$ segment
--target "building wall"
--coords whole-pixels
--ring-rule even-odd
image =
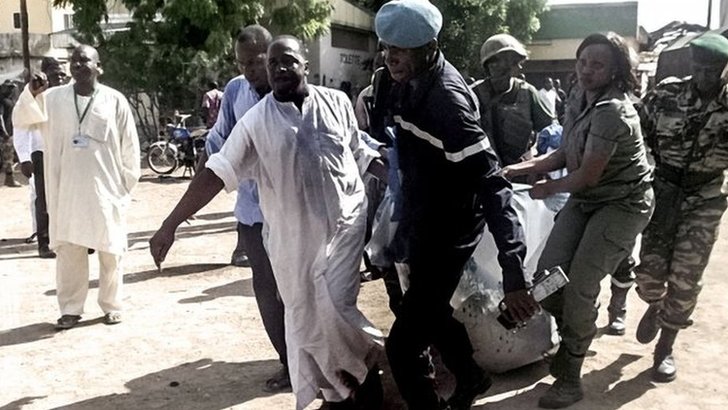
[[[52,8],[50,0],[27,0],[27,4],[29,19],[29,33],[46,34],[52,31]],[[0,3],[0,33],[20,33],[20,28],[14,28],[14,14],[20,12],[19,0],[2,0]]]
[[[59,47],[58,41],[51,33],[66,30],[69,17],[73,12],[71,8],[53,8],[50,0],[27,0],[28,13],[29,45],[32,65],[37,68],[43,56],[52,56],[63,60],[68,58],[68,52],[65,48],[67,41]],[[22,51],[22,37],[20,28],[15,28],[13,15],[20,12],[18,0],[0,0],[0,74],[13,75],[23,70]]]
[[[625,1],[624,2],[602,3],[581,3],[554,5],[540,18],[541,28],[534,35],[534,40],[582,38],[592,33],[612,31],[624,36],[636,36],[638,28],[638,1]]]
[[[332,24],[336,24],[367,31],[372,31],[374,24],[374,16],[370,12],[344,0],[332,0],[333,11],[331,15]]]
[[[637,16],[638,5],[635,0],[616,3],[591,3],[554,5],[541,17],[541,29],[535,34],[532,43],[526,44],[529,54],[523,70],[526,80],[540,89],[546,77],[561,79],[563,88],[567,86],[576,62],[575,54],[578,47],[586,36],[593,33],[605,33],[612,30],[623,36],[628,44],[635,52],[639,51]]]
[[[372,35],[367,35],[369,41],[366,50],[349,48],[336,47],[332,45],[332,33],[330,32],[309,44],[309,80],[312,84],[323,85],[335,88],[340,88],[342,82],[349,82],[355,93],[368,85],[372,72],[369,65],[374,55],[376,47],[376,41]]]
[[[377,39],[373,32],[373,14],[344,0],[333,0],[332,4],[334,8],[331,17],[331,30],[325,35],[308,44],[309,52],[309,82],[313,84],[339,88],[344,81],[351,84],[353,94],[369,85],[372,72],[370,65],[376,51]]]

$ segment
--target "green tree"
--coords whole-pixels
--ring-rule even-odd
[[[493,34],[508,33],[524,42],[529,41],[531,37],[539,28],[539,17],[546,9],[546,0],[431,0],[442,11],[444,23],[439,38],[441,47],[448,60],[455,66],[464,73],[477,77],[483,75],[478,58],[480,47],[485,40]],[[375,12],[387,1],[379,0],[357,0],[358,4]]]
[[[232,54],[232,37],[242,25],[260,23],[275,33],[291,33],[307,40],[328,31],[331,6],[328,0],[118,0],[132,15],[132,21],[121,30],[103,30],[104,23],[108,22],[109,4],[106,0],[54,0],[54,4],[63,6],[70,5],[74,10],[74,21],[80,41],[96,45],[100,53],[104,71],[103,81],[127,95],[140,121],[140,127],[147,139],[154,139],[159,132],[159,118],[170,116],[174,110],[195,111],[207,80],[212,79],[228,80],[234,73],[234,60]]]

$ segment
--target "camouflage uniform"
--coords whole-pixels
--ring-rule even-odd
[[[724,170],[728,169],[728,95],[724,92],[716,99],[706,103],[701,101],[690,79],[667,79],[645,98],[641,116],[647,143],[655,158],[656,164],[654,185],[656,201],[656,208],[651,222],[643,234],[640,266],[636,270],[639,296],[647,302],[659,304],[658,323],[663,328],[678,330],[692,325],[690,317],[697,303],[697,298],[702,286],[701,278],[717,236],[721,217],[726,208],[726,197],[721,191]]]
[[[12,127],[10,121],[10,116],[13,103],[6,99],[5,95],[1,95],[0,96],[0,171],[4,174],[12,174],[12,165],[14,162],[14,155],[15,153],[12,138]]]
[[[0,171],[4,174],[12,174],[12,167],[14,160],[14,150],[12,138],[9,136],[1,136],[0,148],[1,156],[0,160],[1,162]]]

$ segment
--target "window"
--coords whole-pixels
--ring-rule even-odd
[[[64,29],[70,29],[74,27],[73,20],[73,14],[65,14],[63,15],[64,21]]]
[[[20,29],[21,27],[21,18],[20,13],[13,13],[13,25],[15,29]]]

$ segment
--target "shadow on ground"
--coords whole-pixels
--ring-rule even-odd
[[[259,397],[270,396],[261,389],[268,377],[278,370],[280,364],[274,360],[256,361],[233,363],[203,359],[162,370],[128,381],[125,385],[130,391],[126,393],[101,396],[54,408],[56,409],[79,410],[85,409],[96,410],[101,408],[110,409],[143,409],[162,408],[179,410],[206,409],[210,410],[223,409],[238,405]]]
[[[140,178],[140,182],[145,182],[157,184],[170,184],[189,183],[191,179],[188,173],[183,176],[182,174],[177,175],[175,170],[175,173],[166,175],[148,174],[144,175]]]
[[[25,343],[33,342],[53,337],[58,332],[55,328],[53,323],[36,323],[12,329],[0,331],[0,347]],[[223,285],[214,287],[204,290],[202,295],[181,299],[178,303],[197,303],[210,301],[222,297],[234,296],[253,297],[252,279],[246,278]],[[165,269],[161,275],[157,273],[157,269],[126,275],[124,281],[127,284],[146,280],[158,277],[167,277],[205,272],[227,267],[227,264],[197,264],[174,267]],[[82,327],[103,323],[103,316],[92,319],[80,321],[76,327]],[[89,281],[89,287],[98,287],[98,280]],[[56,295],[56,290],[45,291],[46,296]]]
[[[190,224],[183,224],[177,229],[176,240],[204,235],[211,235],[232,232],[236,231],[236,222],[232,221],[228,221],[212,223],[202,223],[196,224],[195,220],[206,221],[219,220],[233,216],[231,212],[217,212],[205,214],[196,215],[194,220],[191,220]],[[25,238],[4,238],[0,240],[0,260],[21,259],[38,258],[37,252],[38,248],[37,243],[27,243]],[[129,241],[128,245],[130,249],[136,244],[140,242],[146,243],[156,231],[141,231],[128,234]]]
[[[32,404],[36,400],[45,398],[47,396],[36,396],[32,397],[25,397],[14,401],[4,405],[0,407],[0,410],[20,410],[26,406]]]
[[[239,280],[223,285],[214,287],[204,290],[202,295],[192,297],[179,300],[180,304],[206,302],[223,297],[236,296],[253,297],[254,295],[252,284],[252,279],[248,278]]]
[[[212,271],[229,267],[230,265],[226,263],[204,263],[200,264],[192,264],[168,267],[163,268],[161,274],[156,268],[140,272],[125,274],[123,279],[124,284],[131,284],[157,278],[178,276],[195,274]],[[98,288],[98,279],[89,280],[89,288]],[[52,296],[56,295],[56,289],[51,289],[43,293],[47,296]]]
[[[33,342],[53,337],[53,336],[63,330],[56,329],[53,323],[43,322],[45,323],[38,323],[7,330],[0,332],[0,347],[25,343]],[[74,328],[86,327],[103,323],[104,319],[102,316],[91,319],[81,320]]]
[[[37,323],[7,330],[0,332],[0,347],[37,341],[53,337],[57,332],[52,323]]]
[[[639,360],[641,356],[623,353],[613,362],[603,369],[595,370],[583,375],[582,380],[586,398],[568,408],[572,410],[615,410],[637,399],[656,386],[651,382],[649,369],[641,373],[632,379],[619,381],[622,375],[622,369]],[[506,410],[529,409],[537,408],[538,399],[543,395],[550,386],[546,383],[540,382],[529,389],[519,392],[515,395],[496,401],[490,401],[486,404],[473,407],[473,409],[484,410]],[[532,378],[523,378],[529,376],[520,374],[521,369],[497,376],[495,388],[487,392],[486,398],[503,392],[522,389],[537,381]],[[501,388],[500,386],[504,380],[506,382]],[[542,364],[546,370],[548,370],[546,365]]]
[[[38,256],[37,252],[38,248],[37,242],[28,242],[26,238],[2,238],[0,241],[0,255],[8,255],[8,257],[2,257],[1,260],[10,259],[15,259],[34,258]],[[29,255],[20,255],[27,252],[33,252]]]
[[[194,220],[189,223],[184,223],[176,230],[176,240],[195,237],[203,235],[211,235],[231,232],[235,232],[237,228],[236,223],[232,221],[226,222],[195,224]],[[140,242],[147,243],[156,230],[141,231],[128,234],[129,242],[129,248]],[[221,219],[225,217],[226,213],[211,213],[213,214],[198,215],[194,218],[197,220],[206,220]]]

